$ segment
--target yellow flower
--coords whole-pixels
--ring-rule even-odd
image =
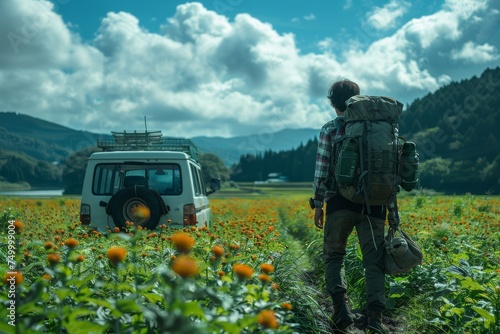
[[[274,270],[274,266],[270,264],[265,263],[260,266],[261,271],[265,273],[265,274],[269,274],[273,272]]]
[[[127,250],[125,248],[117,246],[113,246],[109,248],[107,252],[107,256],[110,262],[115,265],[124,260],[127,254]]]
[[[261,282],[266,283],[271,281],[271,277],[266,274],[260,274],[258,277],[258,278]]]
[[[51,242],[47,242],[44,244],[44,248],[47,250],[48,250],[55,247],[55,245]]]
[[[233,271],[239,278],[243,279],[247,279],[251,278],[254,273],[254,270],[249,266],[245,264],[236,264],[234,265],[233,266]]]
[[[275,329],[279,328],[279,323],[278,325],[277,319],[273,310],[263,310],[259,313],[258,318],[258,322],[262,327]]]
[[[65,244],[68,248],[72,249],[76,247],[78,245],[79,241],[73,238],[69,238],[65,241]]]
[[[290,311],[293,308],[291,304],[287,302],[285,302],[281,304],[282,309]]]
[[[53,265],[54,265],[60,262],[61,260],[61,255],[58,253],[51,253],[47,255],[47,259],[50,264]]]
[[[194,245],[195,244],[195,240],[189,235],[185,233],[180,232],[175,234],[174,234],[171,239],[175,247],[179,252],[184,253],[188,253]]]
[[[14,225],[13,223],[16,232],[20,232],[20,229],[21,231],[24,227],[24,224],[19,220],[15,220]]]
[[[212,253],[213,253],[215,257],[222,257],[224,253],[224,249],[220,246],[214,246],[212,249]]]
[[[172,265],[172,269],[175,273],[183,278],[186,278],[191,277],[197,275],[199,271],[199,267],[195,260],[192,258],[185,255],[180,255],[174,259]]]
[[[6,285],[10,285],[13,280],[16,286],[21,284],[23,282],[24,278],[21,272],[22,271],[9,271],[11,272],[7,272],[4,277],[3,282]]]

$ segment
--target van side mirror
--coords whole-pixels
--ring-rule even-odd
[[[211,191],[210,191],[206,194],[209,195],[213,193],[218,190],[220,190],[221,186],[221,182],[219,178],[212,178],[210,181],[210,187]]]

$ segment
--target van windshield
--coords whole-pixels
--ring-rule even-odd
[[[146,186],[157,191],[161,195],[180,195],[182,192],[182,178],[180,166],[177,164],[147,164],[143,163],[119,164],[108,163],[104,164],[98,164],[95,169],[92,189],[93,195],[112,195],[121,189],[137,185],[142,186]]]

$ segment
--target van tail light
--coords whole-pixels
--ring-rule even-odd
[[[90,216],[91,217],[90,213],[91,213],[90,205],[85,204],[81,204],[80,213],[80,222],[84,225],[90,225],[91,220]]]
[[[196,217],[196,209],[194,205],[195,204],[188,204],[183,206],[183,218],[184,226],[195,225],[197,224]]]

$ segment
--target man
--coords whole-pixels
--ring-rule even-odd
[[[354,203],[337,194],[334,184],[334,142],[339,142],[344,134],[343,119],[344,112],[347,108],[345,101],[351,97],[360,93],[359,86],[355,83],[346,79],[341,79],[331,86],[328,93],[328,98],[338,117],[322,126],[319,137],[314,180],[313,186],[314,196],[312,203],[315,209],[314,223],[320,229],[324,228],[324,252],[326,287],[332,298],[334,310],[333,319],[335,331],[343,333],[353,324],[353,316],[347,303],[347,288],[344,276],[344,258],[346,251],[347,239],[355,227],[363,255],[363,266],[365,270],[366,291],[367,329],[373,333],[385,333],[381,321],[381,314],[385,308],[385,279],[383,259],[384,245],[384,227],[386,216],[386,206],[371,206],[371,215],[367,216],[365,205]],[[324,203],[326,203],[326,221],[324,217]]]

